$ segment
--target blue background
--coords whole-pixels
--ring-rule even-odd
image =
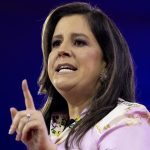
[[[21,83],[24,78],[28,79],[29,86],[33,96],[37,108],[41,106],[43,99],[43,97],[37,95],[38,90],[37,81],[39,74],[41,70],[42,63],[41,40],[41,35],[42,25],[46,17],[51,9],[57,6],[66,2],[73,2],[71,1],[63,1],[63,2],[56,0],[6,0],[2,1],[0,1],[0,150],[18,149],[22,150],[26,149],[24,145],[20,142],[15,142],[15,135],[11,136],[8,135],[8,131],[11,121],[9,109],[12,105],[20,109],[24,109],[24,101],[21,88]],[[124,0],[126,1],[118,0],[95,0],[91,1],[84,1],[98,6],[108,14],[115,22],[125,37],[128,43],[135,62],[135,66],[137,85],[137,101],[146,105],[149,110],[150,108],[150,59],[149,61],[150,53],[150,5],[148,0],[136,1],[138,0]]]

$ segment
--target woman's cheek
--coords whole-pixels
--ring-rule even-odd
[[[52,68],[52,64],[50,60],[48,60],[48,67],[47,65],[48,69],[48,74],[50,79],[52,75],[52,70],[53,70]]]

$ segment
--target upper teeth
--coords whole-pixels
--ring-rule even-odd
[[[64,68],[63,70],[63,68],[58,71],[60,72],[72,72],[74,70]]]
[[[68,66],[60,66],[59,71],[63,69],[68,69],[73,70]]]
[[[76,69],[76,68],[70,65],[64,65],[60,66],[55,70],[59,72],[63,70],[64,71],[75,71]]]

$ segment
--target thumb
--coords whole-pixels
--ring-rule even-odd
[[[12,122],[14,118],[18,111],[16,108],[13,107],[11,108],[10,109],[11,116]]]

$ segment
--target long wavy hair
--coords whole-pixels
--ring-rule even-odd
[[[135,100],[135,91],[134,74],[132,58],[126,41],[112,20],[101,10],[99,8],[93,7],[90,4],[77,2],[66,4],[58,7],[49,14],[43,26],[42,37],[43,66],[40,77],[38,82],[40,87],[39,92],[40,93],[47,95],[47,100],[42,110],[44,115],[48,130],[49,130],[49,125],[51,114],[52,112],[57,111],[64,112],[68,113],[68,110],[66,101],[56,90],[53,86],[49,78],[48,73],[48,57],[51,50],[51,42],[55,28],[57,24],[62,17],[77,14],[83,15],[87,20],[89,24],[91,30],[97,41],[101,47],[104,57],[106,64],[106,68],[107,77],[105,81],[101,85],[94,96],[91,104],[87,113],[72,129],[67,138],[65,146],[66,149],[69,149],[71,143],[75,142],[80,148],[80,143],[87,131],[103,118],[117,105],[119,97],[131,102]],[[98,81],[101,82],[101,80]]]

